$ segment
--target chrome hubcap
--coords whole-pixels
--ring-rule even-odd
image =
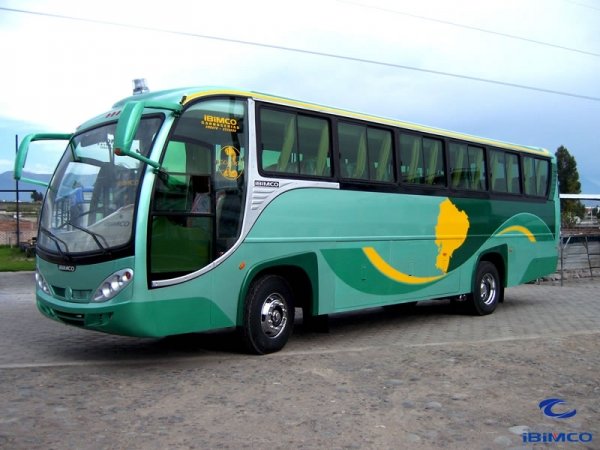
[[[494,303],[496,295],[497,288],[495,278],[491,274],[487,273],[481,278],[480,293],[480,298],[483,303],[488,306]]]
[[[273,293],[266,298],[261,309],[261,326],[264,333],[267,337],[276,338],[285,329],[288,319],[288,311],[282,296],[277,293]]]

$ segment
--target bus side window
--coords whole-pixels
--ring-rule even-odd
[[[332,175],[331,154],[331,142],[329,121],[323,118],[284,111],[279,111],[266,108],[260,108],[260,157],[261,169],[268,172],[323,177],[328,177]]]
[[[548,161],[528,156],[523,156],[523,166],[524,190],[526,195],[544,197],[542,196],[547,196],[548,191],[548,179],[549,165]]]
[[[331,176],[331,155],[329,125],[328,121],[324,119],[302,115],[297,116],[298,126],[298,157],[300,174],[314,176]]]
[[[338,132],[340,159],[340,170],[342,178],[388,182],[394,181],[392,142],[392,131],[367,126],[342,122],[338,126]]]
[[[442,142],[438,140],[423,138],[422,147],[423,145],[423,153],[425,172],[425,177],[424,182],[428,185],[446,185],[442,146]]]
[[[367,155],[367,142],[366,127],[347,123],[340,123],[338,126],[338,132],[341,172],[342,178],[364,179],[368,179],[367,163],[366,165]]]
[[[534,158],[526,156],[523,159],[523,165],[524,191],[526,195],[536,195],[535,173]]]
[[[296,114],[263,108],[260,110],[261,144],[261,166],[264,171],[280,173],[297,173],[297,168],[295,159],[297,154],[296,145]]]
[[[418,184],[430,186],[444,186],[446,183],[446,172],[444,166],[443,145],[441,140],[426,138],[420,136],[401,134],[400,139],[401,181],[405,183]]]
[[[493,191],[497,192],[506,193],[507,191],[506,173],[505,154],[504,152],[495,150],[490,150],[491,165],[490,169],[491,173],[491,187]]]
[[[402,134],[400,138],[400,151],[401,165],[402,169],[401,174],[403,183],[423,183],[419,173],[422,173],[423,162],[422,141],[421,137],[417,136]]]
[[[449,147],[450,169],[450,175],[451,187],[454,189],[471,189],[471,178],[468,151],[468,146],[465,144],[450,143]]]
[[[516,154],[506,153],[506,160],[507,182],[507,192],[514,194],[520,194],[521,191],[520,186],[520,175],[519,170],[518,157]]]
[[[483,148],[464,144],[450,143],[449,147],[449,151],[451,175],[451,187],[457,189],[466,189],[476,191],[484,191],[487,189],[486,180],[486,174],[484,152]],[[499,181],[499,188],[501,182]]]
[[[394,181],[393,163],[392,154],[392,133],[387,130],[378,129],[369,127],[367,130],[368,136],[368,148],[370,159],[370,179],[376,181],[382,181],[387,182]]]
[[[484,152],[483,148],[472,146],[468,146],[469,167],[469,171],[471,179],[471,189],[478,191],[485,191],[487,187],[486,184],[486,176]]]
[[[548,194],[548,175],[550,167],[548,161],[539,159],[536,159],[536,175],[537,195],[539,196],[546,197]]]

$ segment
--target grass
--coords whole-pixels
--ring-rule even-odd
[[[0,246],[0,272],[19,271],[31,271],[35,270],[35,256],[28,258],[25,255],[18,247]]]

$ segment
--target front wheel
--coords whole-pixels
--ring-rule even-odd
[[[264,275],[253,282],[247,294],[241,331],[243,343],[248,351],[255,354],[263,354],[275,352],[283,348],[292,332],[295,314],[292,290],[284,278],[276,275]]]
[[[490,262],[483,261],[478,264],[474,285],[474,289],[469,299],[472,312],[477,315],[485,315],[493,313],[497,306],[502,300],[503,294],[503,285],[496,266]]]

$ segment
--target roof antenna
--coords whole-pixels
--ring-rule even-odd
[[[133,82],[133,95],[138,95],[143,94],[149,92],[149,88],[147,87],[146,80],[145,78],[140,78],[138,79],[134,79]]]

